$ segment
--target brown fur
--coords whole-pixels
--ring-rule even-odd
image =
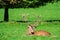
[[[43,30],[35,31],[34,32],[34,27],[30,25],[28,25],[28,34],[30,35],[41,36],[49,36],[51,34],[48,32]]]

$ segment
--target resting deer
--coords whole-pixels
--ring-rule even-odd
[[[38,31],[34,31],[34,27],[30,25],[28,25],[28,35],[32,35],[39,36],[49,36],[50,34],[50,33],[43,30]]]

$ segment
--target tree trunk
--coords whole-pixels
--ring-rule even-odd
[[[9,21],[8,9],[8,5],[6,5],[4,15],[4,21],[7,22]]]

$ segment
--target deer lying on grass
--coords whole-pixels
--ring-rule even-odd
[[[49,36],[50,34],[50,33],[43,30],[38,31],[34,31],[34,26],[31,26],[29,23],[28,28],[28,35],[32,35],[39,36]]]

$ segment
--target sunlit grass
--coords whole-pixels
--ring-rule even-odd
[[[48,4],[46,6],[42,6],[38,8],[25,8],[27,9],[21,8],[13,9],[9,9],[9,22],[4,22],[0,23],[0,40],[60,40],[60,22],[40,22],[37,27],[36,29],[35,27],[36,32],[38,30],[45,30],[51,33],[51,35],[49,36],[44,36],[46,37],[40,36],[31,36],[27,35],[27,27],[28,23],[22,23],[16,22],[14,21],[21,20],[22,20],[22,14],[28,14],[27,19],[28,21],[32,21],[32,22],[29,23],[33,24],[34,22],[33,21],[37,20],[42,20],[40,21],[45,20],[60,20],[60,2],[56,3],[52,3],[54,4],[50,3],[46,3]],[[3,21],[4,13],[4,11],[3,13],[4,9],[0,9],[0,21]],[[37,18],[37,16],[40,16],[40,18]]]
[[[60,24],[59,22],[55,22],[58,24],[52,23],[47,22],[49,23],[46,22],[46,23],[42,25],[38,25],[36,29],[35,27],[36,32],[38,30],[44,30],[50,32],[52,34],[49,36],[44,36],[46,37],[40,36],[29,36],[27,33],[27,25],[29,24],[25,23],[20,23],[14,22],[16,23],[8,22],[9,23],[2,22],[4,23],[0,23],[0,39],[3,40],[60,40],[60,34],[59,36],[60,32],[60,26],[59,28]]]

